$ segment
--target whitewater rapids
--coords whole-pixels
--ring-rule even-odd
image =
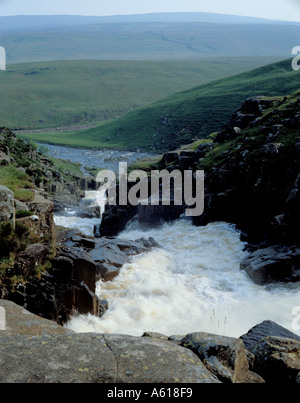
[[[265,320],[272,320],[299,335],[293,326],[295,319],[293,312],[295,307],[300,305],[300,297],[299,284],[287,284],[267,286],[259,286],[253,283],[246,273],[240,270],[240,262],[248,254],[244,250],[245,244],[240,241],[240,235],[233,225],[225,223],[213,223],[203,227],[195,227],[189,220],[181,219],[170,224],[165,224],[156,228],[142,228],[136,223],[120,234],[119,238],[131,240],[152,237],[162,246],[147,253],[134,257],[130,263],[123,266],[119,276],[111,282],[98,281],[96,293],[102,299],[108,299],[109,309],[101,319],[90,315],[76,315],[64,326],[78,333],[90,332],[124,334],[140,336],[145,332],[158,332],[167,335],[184,335],[191,332],[206,332],[234,337],[238,337],[245,333],[252,327]]]

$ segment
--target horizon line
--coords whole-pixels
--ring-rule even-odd
[[[140,16],[154,15],[173,14],[203,14],[210,15],[223,16],[252,19],[257,20],[261,20],[273,22],[281,22],[300,23],[300,21],[285,19],[276,19],[265,17],[261,17],[250,15],[244,15],[228,13],[209,12],[203,11],[160,11],[156,12],[135,13],[121,14],[96,15],[87,14],[57,13],[54,14],[52,13],[46,14],[25,14],[23,13],[17,14],[1,15],[0,18],[7,17],[52,17],[63,16],[95,18],[108,18],[117,17]]]

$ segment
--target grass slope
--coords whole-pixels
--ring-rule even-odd
[[[21,128],[30,129],[55,127],[96,123],[107,119],[111,119],[166,96],[218,78],[241,72],[264,64],[270,58],[229,58],[221,60],[215,59],[203,59],[192,61],[171,62],[123,61],[59,61],[9,65],[7,71],[0,72],[0,125],[12,128]]]
[[[278,96],[294,92],[300,88],[300,71],[292,71],[290,59],[272,64],[244,73],[214,81],[160,100],[156,102],[129,113],[117,119],[104,123],[95,128],[78,132],[64,133],[48,133],[44,135],[27,135],[29,139],[73,146],[119,149],[137,149],[157,151],[176,149],[182,144],[186,144],[197,138],[205,138],[210,134],[220,128],[247,97],[258,95],[273,96]]]

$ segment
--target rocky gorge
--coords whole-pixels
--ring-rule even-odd
[[[186,335],[167,335],[149,332],[140,337],[117,334],[76,334],[62,326],[74,312],[102,316],[109,307],[109,301],[101,300],[95,293],[95,283],[100,279],[108,283],[118,275],[122,266],[134,256],[159,247],[155,239],[123,240],[115,236],[132,220],[147,224],[177,220],[183,213],[185,206],[135,206],[107,206],[102,218],[98,237],[87,237],[77,231],[54,227],[53,211],[78,202],[84,190],[97,188],[93,178],[75,177],[68,173],[66,180],[45,157],[36,155],[31,147],[27,145],[30,162],[24,173],[36,180],[26,189],[34,194],[31,201],[16,200],[16,193],[7,187],[1,188],[1,252],[7,248],[1,262],[0,306],[6,310],[6,330],[0,330],[0,362],[5,364],[0,371],[0,382],[175,383],[267,383],[280,384],[300,382],[300,337],[272,321],[265,320],[238,338],[202,333],[200,328]],[[299,174],[299,93],[282,98],[259,97],[248,99],[233,115],[231,121],[209,139],[185,149],[165,153],[154,168],[171,170],[200,169],[205,170],[205,213],[193,219],[194,226],[205,226],[208,222],[223,221],[235,223],[247,244],[249,254],[241,263],[241,268],[258,284],[299,281]],[[2,167],[18,164],[14,145],[19,142],[10,131],[2,130]],[[20,241],[11,251],[7,246],[13,236]]]
[[[231,119],[219,132],[211,134],[208,140],[201,141],[181,149],[165,153],[157,165],[149,165],[148,169],[157,169],[170,171],[205,170],[205,206],[203,215],[192,218],[195,226],[204,226],[211,222],[222,221],[235,224],[242,234],[242,240],[247,241],[247,248],[251,253],[241,264],[241,269],[246,271],[253,280],[259,284],[284,281],[298,282],[300,278],[299,230],[300,218],[299,210],[300,196],[300,140],[299,136],[300,118],[299,106],[300,100],[299,91],[286,97],[257,97],[247,99],[233,115]],[[115,235],[124,228],[134,218],[142,223],[170,221],[177,219],[184,213],[186,206],[157,206],[151,206],[150,200],[148,206],[109,206],[103,214],[100,231],[106,236]]]

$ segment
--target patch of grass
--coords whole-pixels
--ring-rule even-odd
[[[26,174],[21,171],[14,166],[11,165],[9,166],[0,167],[0,185],[7,187],[14,192],[14,197],[18,200],[24,202],[32,201],[35,195],[36,194],[29,189],[34,189],[34,185],[31,181],[31,178]]]
[[[50,261],[46,261],[44,264],[40,265],[38,265],[35,269],[35,275],[36,279],[41,280],[43,274],[44,274],[53,267]]]
[[[70,162],[72,161],[58,159],[54,157],[49,157],[53,163],[55,168],[56,169],[62,173],[64,176],[68,172],[71,174],[75,175],[82,176],[81,167],[82,166],[78,163]]]
[[[91,175],[95,177],[97,176],[98,172],[104,169],[105,168],[91,167],[84,167],[85,170]]]
[[[35,193],[28,190],[23,189],[19,189],[14,191],[14,195],[15,199],[25,203],[33,201],[34,197],[35,197]]]
[[[33,215],[33,213],[29,211],[25,210],[16,210],[16,216],[17,220],[19,218],[29,217]]]

